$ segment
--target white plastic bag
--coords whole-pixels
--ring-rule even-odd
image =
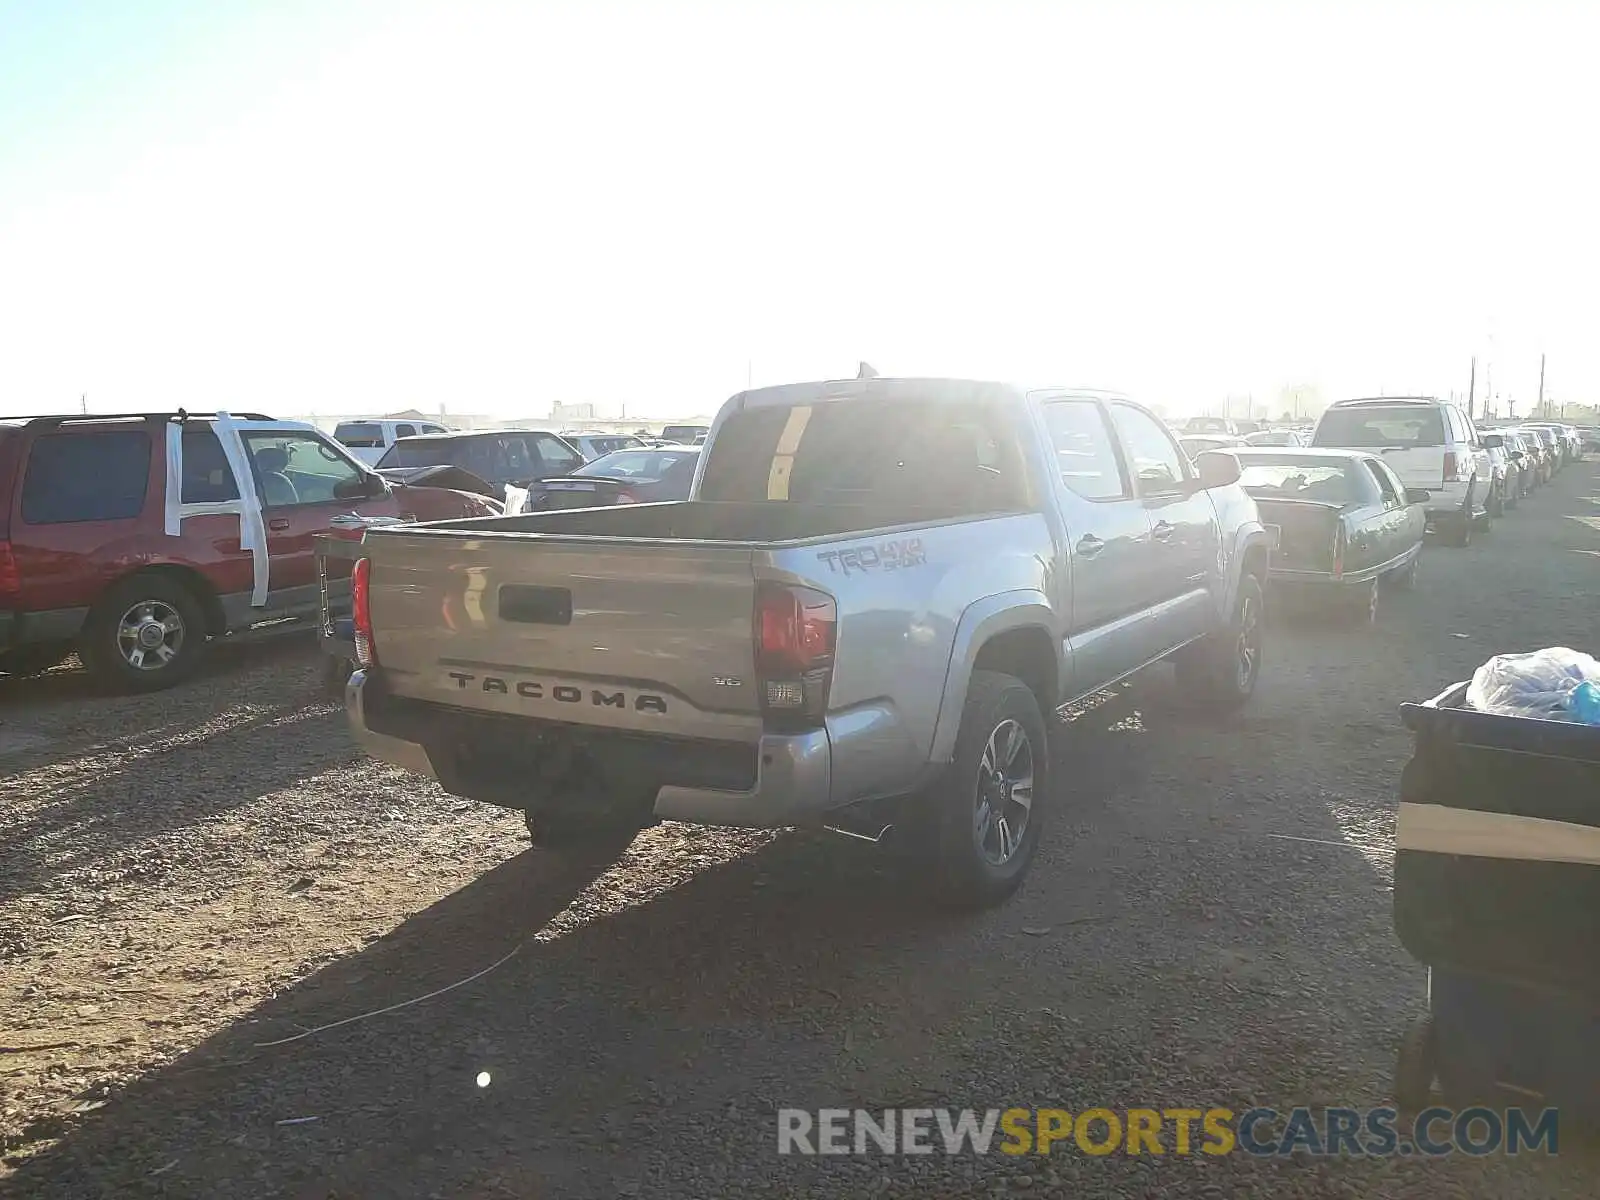
[[[1572,694],[1582,683],[1591,682],[1600,685],[1600,661],[1589,655],[1564,647],[1554,647],[1527,653],[1494,656],[1475,672],[1467,693],[1467,702],[1471,708],[1490,713],[1554,720],[1576,720],[1570,706]]]
[[[504,511],[505,515],[512,515],[521,513],[527,510],[530,499],[531,489],[507,484],[505,488],[505,498]]]

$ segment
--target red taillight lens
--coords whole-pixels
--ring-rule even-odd
[[[1446,451],[1444,456],[1443,479],[1446,483],[1458,481],[1458,463],[1456,454],[1452,451]]]
[[[1332,557],[1332,573],[1335,579],[1342,577],[1344,551],[1345,551],[1345,534],[1342,523],[1336,530],[1334,535]]]
[[[371,617],[370,594],[370,560],[366,558],[356,560],[350,577],[353,633],[358,663],[364,667],[375,666],[377,661]]]
[[[638,499],[630,492],[626,491],[622,491],[618,493],[615,504],[634,504],[639,503]]]
[[[18,597],[21,591],[21,581],[12,546],[9,541],[0,540],[0,596]]]
[[[758,585],[755,606],[756,663],[763,709],[770,716],[819,720],[825,712],[833,665],[836,634],[837,610],[834,598],[814,589],[776,584]]]

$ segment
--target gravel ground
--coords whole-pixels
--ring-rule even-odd
[[[1398,774],[1410,747],[1395,707],[1465,677],[1490,652],[1595,641],[1600,489],[1592,464],[1571,469],[1468,551],[1429,547],[1418,593],[1394,596],[1373,632],[1276,623],[1259,696],[1241,716],[1221,720],[1189,709],[1161,669],[1076,720],[1061,738],[1058,809],[1030,883],[1006,908],[971,918],[940,916],[869,850],[829,839],[662,827],[644,833],[617,863],[585,870],[525,848],[518,820],[360,760],[317,688],[318,664],[307,647],[268,646],[221,655],[203,679],[151,701],[97,697],[71,668],[0,689],[0,1189],[27,1196],[307,1197],[930,1196],[1592,1197],[1595,1157],[1565,1144],[1561,1158],[1324,1161],[1061,1155],[1039,1158],[778,1158],[776,1107],[1366,1105],[1385,1102],[1396,1040],[1423,1005],[1423,974],[1393,939],[1388,872]],[[448,986],[497,962],[495,970],[446,994],[367,1021],[308,1031]]]

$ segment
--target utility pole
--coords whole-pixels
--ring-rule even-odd
[[[1550,414],[1545,409],[1545,368],[1546,358],[1545,354],[1541,352],[1541,360],[1537,411],[1542,412],[1547,419]]]
[[[82,414],[87,416],[86,392],[80,395],[80,405]]]
[[[1476,356],[1471,359],[1471,373],[1469,378],[1468,419],[1471,420],[1475,418],[1474,406],[1475,402]]]

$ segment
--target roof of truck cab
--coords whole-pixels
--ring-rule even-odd
[[[743,408],[796,406],[805,403],[880,399],[885,401],[908,400],[942,403],[970,403],[980,401],[1020,402],[1031,395],[1042,399],[1065,397],[1123,398],[1120,393],[1101,389],[1065,387],[1030,387],[1007,382],[941,378],[879,378],[836,380],[788,384],[743,391],[732,398]]]

